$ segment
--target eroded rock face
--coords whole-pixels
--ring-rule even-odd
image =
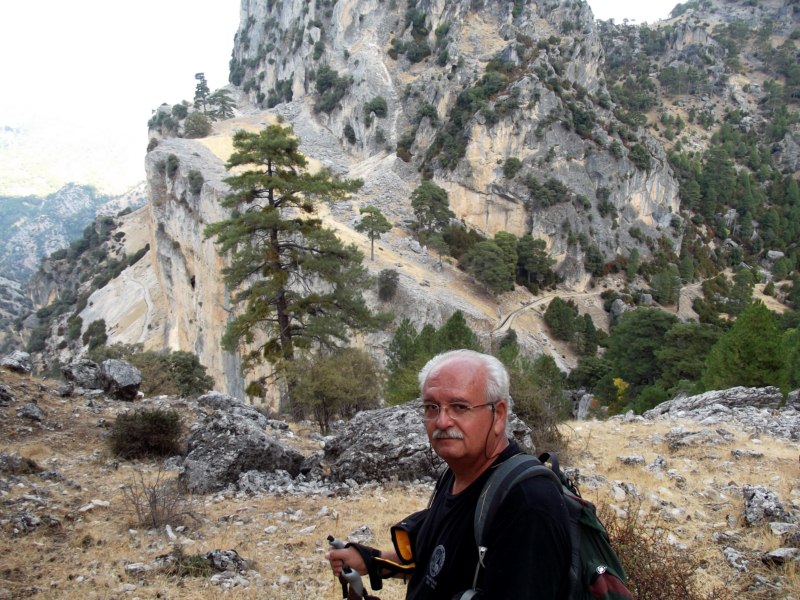
[[[744,512],[745,520],[749,526],[755,526],[765,522],[774,521],[780,522],[787,520],[788,516],[782,503],[775,492],[763,486],[759,486],[745,485],[742,490],[744,501]]]
[[[331,478],[338,481],[352,480],[359,483],[390,480],[411,481],[436,477],[441,470],[443,463],[432,451],[423,425],[422,416],[413,408],[417,403],[407,404],[358,413],[335,438],[326,444],[325,450],[326,458],[330,463]]]
[[[680,416],[681,412],[704,410],[710,411],[711,407],[716,405],[730,409],[748,407],[775,409],[779,407],[783,399],[783,395],[777,387],[771,387],[758,388],[736,387],[724,390],[716,390],[693,396],[681,395],[669,401],[662,403],[645,413],[646,418],[651,418],[668,413],[672,416]]]
[[[268,426],[268,419],[261,413],[251,406],[229,395],[213,391],[199,397],[197,401],[199,405],[215,410],[223,411],[232,415],[232,416],[245,418],[255,421],[262,429]]]
[[[108,359],[99,365],[89,359],[79,359],[62,368],[62,372],[67,380],[76,386],[88,390],[102,390],[109,395],[117,399],[129,401],[137,397],[142,380],[141,373],[136,367],[125,361],[114,359]]]
[[[188,453],[183,463],[184,470],[182,478],[191,492],[206,493],[219,490],[238,481],[241,474],[250,471],[274,472],[281,469],[294,477],[298,475],[305,459],[302,454],[267,434],[262,425],[252,418],[223,410],[217,410],[192,430],[188,442]]]

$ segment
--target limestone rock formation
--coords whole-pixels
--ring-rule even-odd
[[[102,390],[114,398],[121,400],[132,400],[136,398],[142,381],[141,373],[136,367],[125,361],[113,359],[106,360],[99,364],[87,359],[79,359],[61,369],[65,378],[74,385],[87,390]]]
[[[257,420],[237,412],[218,409],[192,428],[188,441],[188,452],[182,464],[183,469],[182,478],[188,489],[196,493],[207,493],[221,489],[228,485],[237,483],[241,474],[251,470],[267,472],[284,471],[293,476],[297,476],[304,461],[303,455],[267,433]]]
[[[718,425],[734,422],[754,433],[766,433],[774,437],[790,440],[800,440],[800,412],[797,405],[798,390],[789,394],[789,400],[782,408],[783,396],[779,389],[774,387],[756,388],[735,387],[727,390],[710,391],[694,396],[681,395],[669,401],[660,404],[643,414],[644,419],[659,420],[681,418],[691,418],[705,425]]]

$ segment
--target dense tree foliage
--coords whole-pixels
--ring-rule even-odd
[[[490,291],[497,293],[513,290],[515,277],[515,263],[509,263],[508,255],[494,240],[484,240],[471,247],[463,257],[461,263],[465,270],[472,275]]]
[[[411,206],[417,221],[417,225],[420,232],[441,232],[455,216],[449,206],[449,197],[445,190],[431,181],[425,180],[411,193]]]
[[[558,423],[570,416],[571,406],[564,393],[566,379],[551,356],[541,355],[535,358],[531,358],[523,354],[516,340],[516,335],[512,330],[502,342],[496,356],[506,365],[510,379],[510,391],[514,403],[513,410],[520,418],[531,426],[533,440],[537,448],[545,448],[551,451],[558,451],[563,444],[562,436],[557,427]]]
[[[782,385],[785,380],[785,365],[781,347],[781,338],[774,315],[760,302],[753,302],[737,319],[729,331],[723,334],[711,350],[706,360],[702,379],[706,389],[723,389],[736,386],[759,387],[770,385]]]
[[[343,348],[334,352],[322,354],[313,358],[301,357],[286,365],[286,374],[291,390],[290,409],[297,417],[312,416],[319,426],[323,435],[328,435],[330,421],[335,416],[342,418],[349,418],[359,411],[378,407],[381,393],[382,374],[377,364],[364,350],[353,348]]]
[[[624,402],[620,403],[615,392],[611,392],[613,379],[619,378],[628,384],[628,399],[643,388],[655,384],[661,374],[661,363],[655,354],[665,346],[665,335],[678,320],[675,316],[656,308],[640,308],[633,311],[628,311],[622,315],[607,341],[607,350],[602,359],[609,365],[609,372],[604,378],[600,392],[606,401],[620,409],[624,406]]]
[[[466,323],[463,313],[456,310],[439,330],[427,324],[419,333],[408,318],[403,319],[396,330],[387,350],[387,364],[388,377],[384,393],[386,401],[393,404],[401,403],[417,397],[419,390],[417,374],[427,361],[438,353],[453,349],[466,348],[478,351],[483,351],[477,336]]]

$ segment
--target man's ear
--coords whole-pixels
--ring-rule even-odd
[[[504,433],[507,414],[507,404],[505,400],[502,400],[495,403],[495,408],[493,412],[493,419],[494,417],[493,428],[498,436]]]

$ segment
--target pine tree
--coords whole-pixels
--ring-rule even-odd
[[[198,82],[195,89],[194,104],[195,108],[202,108],[203,113],[206,113],[207,104],[210,91],[204,73],[196,73],[194,77]]]
[[[455,215],[449,207],[449,199],[447,191],[427,179],[421,183],[411,194],[411,205],[421,231],[425,232],[442,231]]]
[[[382,234],[391,230],[392,225],[378,208],[370,205],[360,210],[362,217],[360,221],[355,227],[356,230],[366,234],[370,240],[370,259],[374,261],[374,241],[379,238]]]
[[[514,290],[515,265],[508,262],[507,255],[494,241],[488,240],[476,243],[464,256],[462,261],[467,271],[490,290],[495,293]]]
[[[207,100],[207,104],[213,107],[209,114],[214,119],[221,120],[231,118],[235,115],[233,109],[235,104],[228,90],[224,88],[220,88],[208,96]]]
[[[295,358],[295,350],[334,346],[346,342],[350,331],[366,329],[376,324],[376,318],[367,307],[361,293],[371,282],[362,264],[363,256],[354,245],[345,246],[314,214],[319,201],[335,201],[358,189],[362,182],[355,180],[338,181],[324,170],[313,174],[308,172],[306,159],[298,150],[299,144],[290,127],[272,125],[257,134],[239,130],[233,137],[234,150],[226,168],[250,167],[226,180],[232,191],[221,204],[234,211],[229,219],[209,225],[205,231],[206,237],[215,237],[221,255],[230,255],[230,265],[223,270],[224,279],[232,293],[232,303],[245,306],[229,323],[222,341],[224,349],[232,351],[242,346],[250,347],[244,367],[251,367],[265,360],[274,363]]]
[[[437,332],[436,339],[436,353],[465,348],[478,351],[482,351],[481,345],[477,336],[468,325],[462,312],[457,309]]]
[[[703,379],[706,389],[723,389],[736,386],[759,387],[771,385],[779,386],[783,383],[784,369],[784,361],[781,346],[781,339],[774,316],[764,304],[758,301],[748,306],[737,319],[729,331],[724,334],[711,349],[706,360]]]

